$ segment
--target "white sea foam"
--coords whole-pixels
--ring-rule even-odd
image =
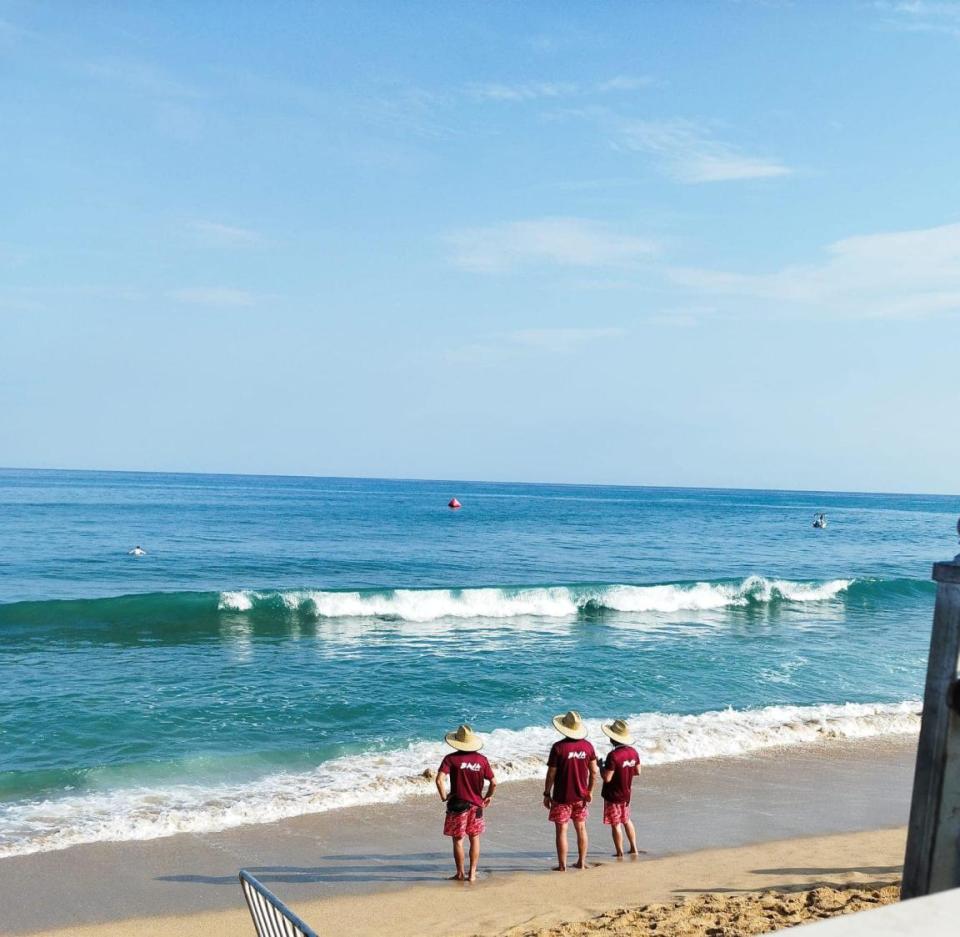
[[[422,776],[424,768],[437,766],[446,748],[438,742],[418,741],[396,750],[364,753],[337,758],[303,773],[279,773],[243,784],[149,786],[71,794],[53,799],[0,806],[0,857],[55,850],[82,843],[150,839],[185,832],[209,832],[367,803],[388,803],[431,792],[431,783]],[[829,740],[915,734],[919,728],[920,702],[910,701],[894,704],[860,704],[771,707],[747,711],[727,710],[691,715],[648,713],[629,717],[645,764],[653,765],[699,758],[735,755],[766,748]],[[552,728],[539,726],[516,730],[499,729],[488,733],[486,751],[502,780],[532,778],[542,774],[545,754],[556,737]],[[598,721],[588,722],[591,738],[602,739]]]
[[[253,606],[254,597],[256,597],[258,593],[249,593],[241,591],[234,591],[232,592],[224,592],[220,594],[218,606],[219,610],[244,611],[250,610]]]
[[[797,582],[752,576],[739,583],[718,583],[672,584],[645,586],[617,585],[590,587],[562,586],[531,588],[486,588],[352,592],[309,590],[278,592],[235,591],[220,593],[219,606],[220,610],[242,612],[257,608],[281,608],[313,618],[381,618],[420,622],[442,619],[486,618],[495,619],[529,616],[561,618],[574,616],[585,609],[607,609],[628,612],[672,612],[705,610],[769,603],[774,601],[813,602],[834,599],[851,585],[852,580],[834,580],[826,582]]]

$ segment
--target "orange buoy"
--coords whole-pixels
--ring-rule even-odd
[[[460,509],[462,506],[460,502],[454,497],[448,503],[448,507],[453,510]]]

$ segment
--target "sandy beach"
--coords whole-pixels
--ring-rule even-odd
[[[350,809],[215,834],[183,835],[141,842],[96,844],[0,861],[0,904],[4,910],[3,933],[210,935],[249,932],[250,926],[235,879],[238,868],[247,867],[322,932],[383,933],[432,935],[524,933],[703,892],[731,895],[822,886],[878,889],[898,879],[913,766],[913,739],[831,743],[762,752],[749,756],[678,763],[647,770],[636,796],[637,824],[644,855],[637,861],[614,862],[598,809],[590,819],[594,868],[560,875],[549,872],[551,833],[537,806],[538,781],[503,785],[491,814],[477,885],[454,885],[442,880],[449,870],[448,842],[440,836],[440,808],[434,799],[420,798],[376,810]]]
[[[709,850],[656,859],[604,864],[584,872],[565,875],[522,873],[484,882],[478,886],[454,886],[443,896],[437,888],[423,885],[372,895],[349,894],[327,899],[294,902],[295,910],[321,933],[345,933],[369,937],[388,932],[403,937],[460,937],[464,935],[504,935],[510,937],[573,937],[601,933],[632,933],[621,928],[645,917],[634,909],[652,903],[665,904],[645,916],[654,920],[669,920],[674,900],[713,894],[713,913],[752,894],[800,892],[820,888],[869,892],[890,887],[899,878],[905,835],[902,829],[792,839],[721,850]],[[168,915],[49,930],[48,937],[118,937],[132,933],[162,937],[226,937],[253,931],[237,889],[233,910],[183,915]]]

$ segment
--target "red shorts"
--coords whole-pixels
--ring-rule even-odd
[[[603,823],[607,825],[617,825],[622,824],[630,820],[630,804],[609,802],[604,800]]]
[[[568,822],[571,820],[578,822],[586,820],[588,815],[588,806],[586,801],[581,801],[570,804],[561,804],[555,803],[551,806],[548,817],[549,821],[559,824]]]
[[[485,822],[482,816],[478,816],[479,807],[471,806],[468,810],[458,813],[447,812],[445,816],[443,833],[447,836],[457,838],[482,834],[485,830]]]

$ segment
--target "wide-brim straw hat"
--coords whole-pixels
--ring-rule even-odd
[[[609,724],[602,724],[601,727],[604,734],[614,741],[623,744],[632,744],[633,740],[626,722],[621,719],[617,719]]]
[[[472,752],[479,751],[483,746],[483,741],[481,737],[473,731],[469,725],[464,724],[459,726],[456,730],[445,735],[445,741],[452,747],[458,750],[466,752]]]
[[[571,710],[564,714],[560,714],[552,718],[553,724],[557,731],[563,735],[571,739],[578,740],[585,738],[587,734],[587,728],[583,721],[579,712]]]

